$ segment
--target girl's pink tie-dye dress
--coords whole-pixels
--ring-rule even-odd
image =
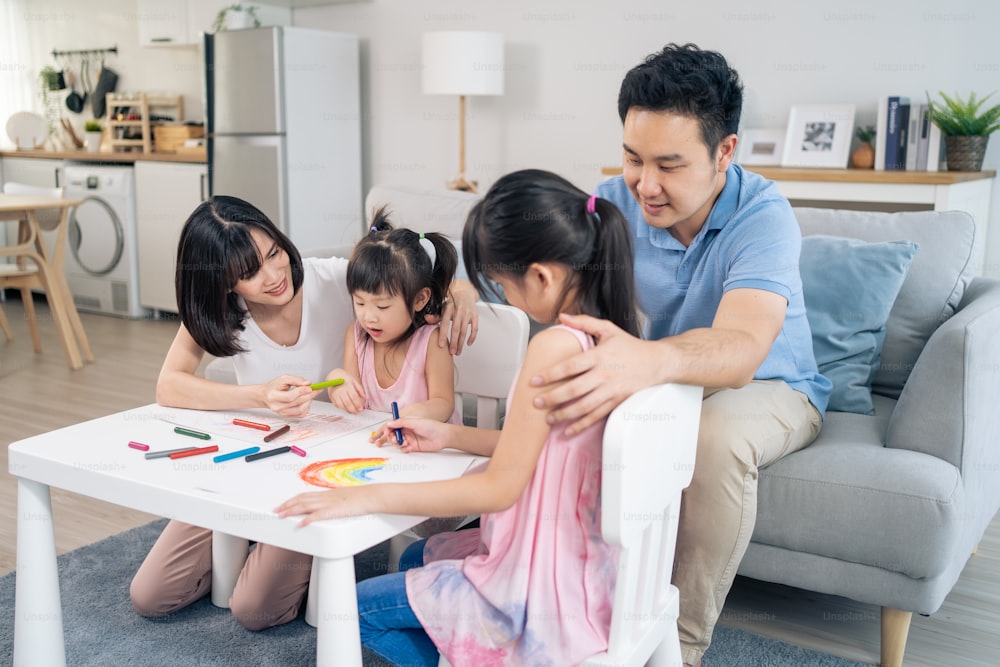
[[[431,537],[425,549],[425,566],[406,572],[407,595],[414,612],[437,647],[454,667],[501,665],[569,666],[607,648],[618,556],[616,549],[605,543],[601,535],[600,506],[602,441],[605,419],[572,438],[564,436],[565,423],[554,425],[541,452],[534,475],[516,503],[505,511],[481,516],[481,528]],[[559,325],[576,336],[584,350],[593,345],[584,333]]]

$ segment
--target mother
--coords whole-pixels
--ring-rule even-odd
[[[347,258],[302,258],[290,240],[256,207],[237,197],[215,196],[197,207],[183,226],[177,252],[176,291],[181,324],[163,363],[156,387],[156,402],[165,406],[210,410],[265,408],[285,417],[304,417],[314,399],[328,400],[328,396],[309,387],[343,362],[343,332],[354,318],[352,302],[346,287]],[[136,613],[151,617],[167,615],[208,594],[211,584],[211,531],[177,521],[169,522],[132,580],[130,595]],[[236,619],[250,630],[262,630],[296,618],[308,588],[312,556],[258,543],[243,566],[229,605]],[[450,342],[452,354],[460,354],[465,337],[471,345],[477,330],[474,287],[464,281],[455,281],[441,319],[439,346]],[[219,383],[195,375],[205,354],[233,358],[238,384]]]

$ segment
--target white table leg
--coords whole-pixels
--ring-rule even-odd
[[[319,559],[314,557],[312,561],[311,573],[309,583],[306,603],[305,618],[305,622],[309,625],[315,628],[318,622],[318,601],[319,595],[317,583],[319,577],[318,572],[319,569],[318,564]]]
[[[212,539],[212,571],[211,600],[214,605],[221,608],[228,609],[230,600],[241,571],[248,556],[249,543],[247,539],[232,536],[213,530]]]
[[[317,667],[362,667],[362,662],[353,556],[337,559],[313,558],[320,563],[314,572],[318,577],[315,587],[317,594],[318,615],[317,636]]]
[[[49,486],[30,480],[18,479],[18,487],[15,604],[13,665],[66,665],[61,606]]]

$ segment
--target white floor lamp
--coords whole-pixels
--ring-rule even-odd
[[[504,91],[504,56],[503,37],[500,33],[471,31],[438,31],[423,34],[422,62],[423,66],[422,89],[424,94],[459,95],[460,142],[459,147],[459,176],[448,183],[449,189],[476,192],[477,181],[466,180],[465,167],[465,112],[467,95],[502,95]]]

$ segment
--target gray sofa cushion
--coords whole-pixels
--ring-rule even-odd
[[[869,243],[858,239],[824,235],[803,236],[800,264],[803,295],[818,369],[833,385],[826,410],[874,415],[871,388],[872,380],[878,369],[887,319],[918,246],[908,241]]]
[[[958,469],[943,460],[917,452],[885,448],[882,443],[893,400],[877,396],[875,417],[846,413],[828,413],[819,437],[811,446],[787,456],[760,471],[757,520],[753,536],[753,542],[884,568],[914,578],[930,578],[949,567],[953,542],[961,529],[965,493]],[[824,517],[820,520],[803,521],[802,517]]]
[[[798,207],[794,210],[804,236],[819,234],[853,237],[872,242],[906,239],[917,243],[920,247],[892,309],[887,324],[880,367],[873,381],[873,392],[897,399],[907,378],[927,340],[937,327],[954,313],[973,275],[973,261],[976,244],[983,241],[977,238],[974,220],[968,213],[954,211],[942,212],[912,212],[892,214]],[[947,236],[949,243],[939,242]]]

